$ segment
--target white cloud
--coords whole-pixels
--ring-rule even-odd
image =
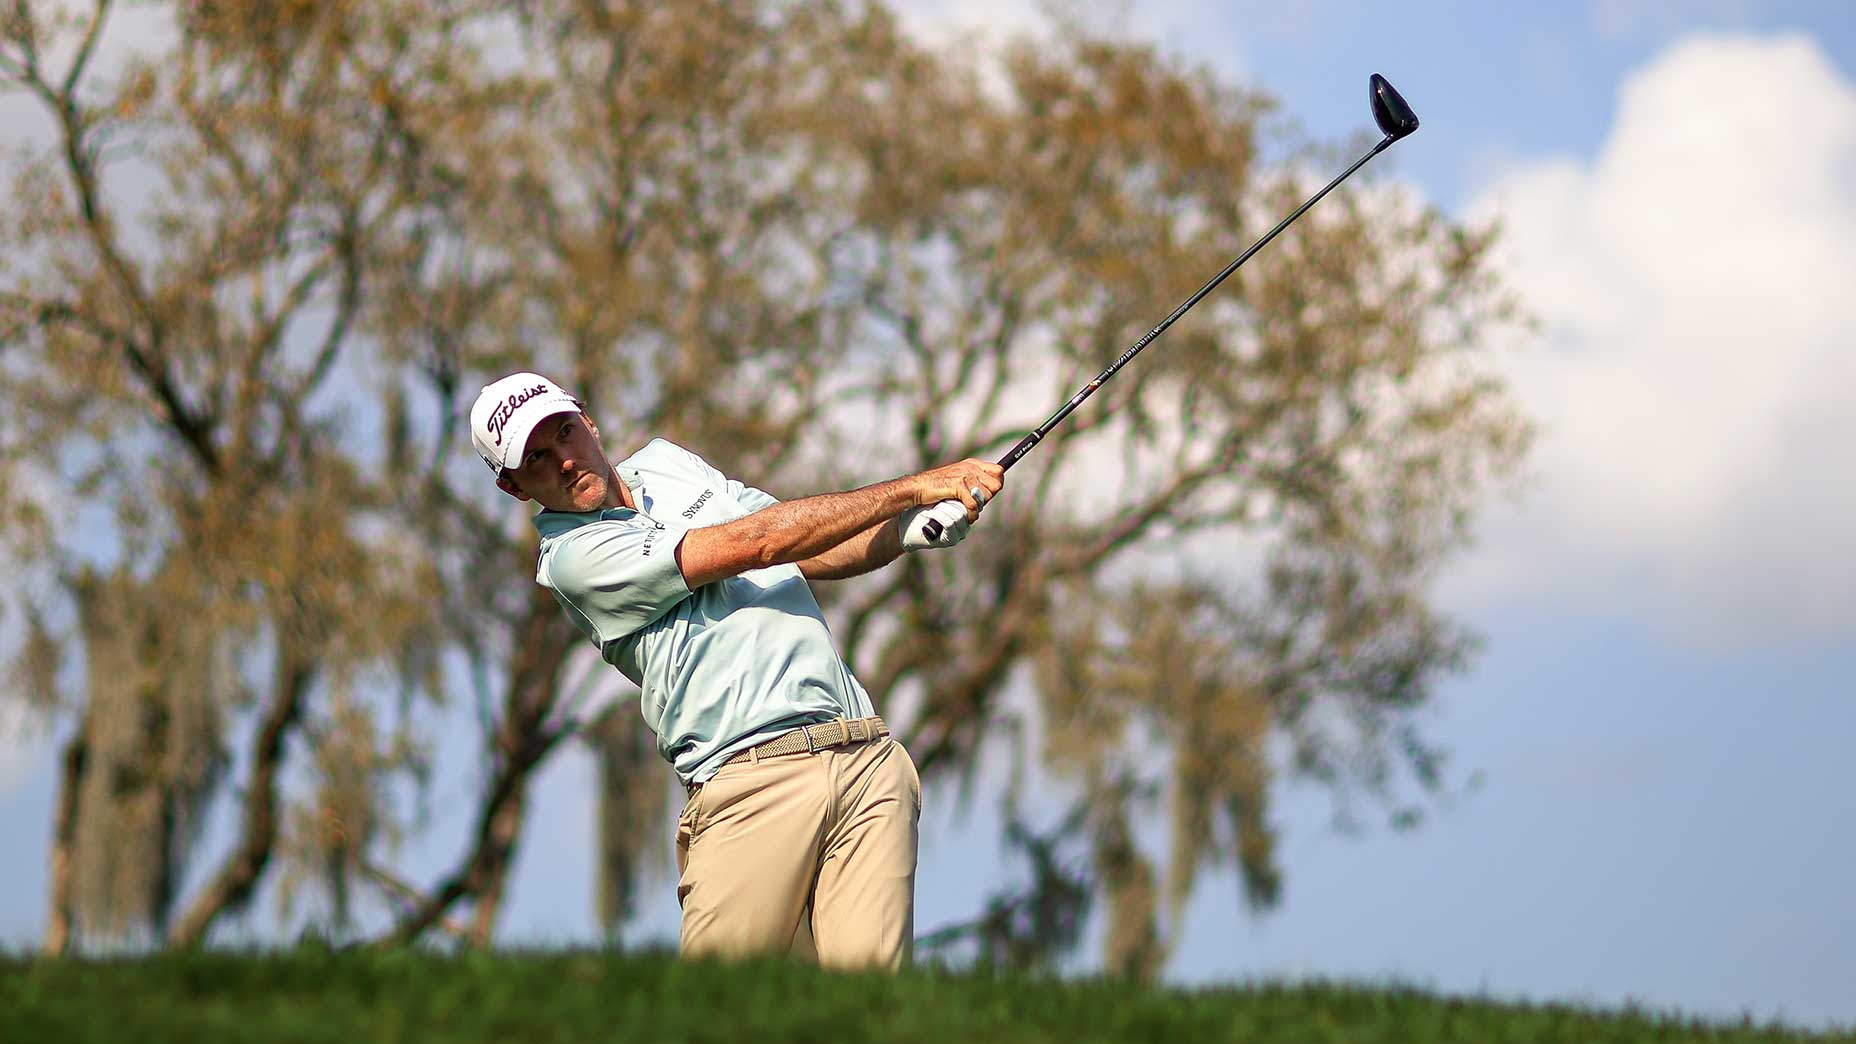
[[[1226,76],[1241,74],[1241,45],[1262,35],[1275,39],[1304,39],[1318,27],[1326,2],[1288,5],[1244,3],[1235,9],[1228,0],[1147,0],[1139,4],[1126,0],[920,0],[896,6],[903,24],[920,39],[937,46],[958,42],[993,48],[1011,37],[1046,35],[1056,19],[1070,20],[1111,38],[1153,41],[1167,51],[1211,62]],[[1237,36],[1232,26],[1243,24],[1245,36]]]
[[[1849,555],[1856,497],[1856,300],[1856,86],[1840,77],[1813,41],[1791,38],[1699,37],[1678,43],[1626,80],[1611,133],[1591,163],[1555,159],[1509,169],[1470,206],[1472,214],[1500,214],[1507,230],[1503,265],[1544,328],[1512,368],[1517,394],[1542,425],[1534,488],[1522,507],[1493,517],[1475,585],[1507,602],[1525,588],[1582,607],[1651,618],[1665,634],[1706,641],[1846,636],[1856,616],[1856,560]]]
[[[993,46],[1008,38],[1028,33],[1041,33],[1049,26],[1038,3],[1028,0],[922,0],[917,3],[899,5],[896,10],[903,24],[920,38],[933,44],[944,44],[960,39],[973,39]]]
[[[1702,21],[1732,24],[1745,22],[1754,14],[1757,5],[1747,0],[1687,0],[1680,4],[1670,4],[1663,0],[1591,0],[1589,16],[1592,27],[1600,37],[1614,39],[1667,31],[1684,24],[1692,26]]]

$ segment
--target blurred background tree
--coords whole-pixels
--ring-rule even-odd
[[[17,3],[5,15],[0,73],[43,106],[49,140],[19,148],[7,221],[4,308],[8,531],[37,575],[17,691],[70,719],[57,814],[46,947],[59,951],[73,939],[199,941],[219,914],[249,901],[275,852],[283,822],[285,756],[308,722],[342,726],[328,711],[347,694],[373,684],[432,634],[430,563],[389,536],[394,508],[390,476],[343,444],[350,421],[373,410],[346,378],[380,245],[411,203],[404,141],[370,86],[390,76],[412,77],[438,27],[397,35],[385,10],[367,47],[341,29],[341,13],[311,20],[304,5],[188,5],[170,13],[171,46],[126,55],[106,69],[96,60],[115,11],[105,2],[86,11]],[[179,887],[200,865],[201,813],[228,786],[242,806],[238,835],[185,903]],[[363,848],[375,840],[365,828],[341,842]]]
[[[598,921],[618,938],[679,797],[623,687],[532,581],[534,533],[465,447],[462,414],[482,382],[510,368],[539,368],[582,393],[615,454],[662,434],[780,496],[855,485],[971,454],[997,454],[1302,197],[1336,154],[1272,129],[1273,103],[1144,45],[1109,41],[1078,27],[986,57],[924,48],[878,3],[394,2],[12,7],[0,71],[46,115],[46,133],[16,149],[0,279],[7,538],[30,567],[12,697],[44,706],[67,730],[46,946],[202,940],[222,912],[249,902],[274,860],[285,899],[310,889],[342,925],[358,888],[386,895],[390,912],[341,930],[405,941],[440,926],[477,945],[493,937],[538,766],[571,737],[592,746],[600,769]],[[1253,909],[1279,896],[1270,794],[1299,777],[1407,823],[1445,776],[1412,717],[1470,641],[1427,602],[1427,584],[1463,539],[1476,498],[1523,454],[1528,438],[1481,346],[1516,310],[1487,265],[1490,230],[1461,227],[1370,179],[1310,213],[1026,458],[970,545],[821,590],[843,649],[934,785],[969,791],[984,758],[1001,758],[1075,807],[1046,835],[1008,817],[1035,870],[1028,894],[975,897],[975,938],[991,963],[1045,966],[1079,940],[1078,918],[1100,899],[1108,968],[1138,977],[1159,971],[1201,867],[1233,864]],[[456,861],[432,882],[396,869],[397,842],[427,827],[421,796],[438,728],[474,708],[486,758]],[[201,811],[236,793],[243,817],[228,852],[203,851]],[[1145,849],[1134,826],[1163,814],[1169,844]]]

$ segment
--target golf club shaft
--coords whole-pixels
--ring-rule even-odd
[[[1114,374],[1259,250],[1339,184],[1397,139],[1388,134],[1374,147],[1265,234],[1151,330],[1128,348],[1104,370],[1074,395],[1045,422],[1018,442],[998,463],[1008,470]]]
[[[1375,122],[1385,136],[1369,151],[1307,200],[1252,245],[1156,326],[1127,349],[1103,371],[1074,395],[1045,422],[1018,442],[997,464],[1007,470],[1020,460],[1052,430],[1129,361],[1259,250],[1365,163],[1395,142],[1417,130],[1420,122],[1403,98],[1381,74],[1373,73],[1369,80],[1369,93]],[[943,532],[942,524],[931,517],[922,523],[921,534],[930,541],[938,540]]]

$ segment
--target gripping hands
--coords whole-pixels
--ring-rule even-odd
[[[965,506],[959,500],[949,500],[932,505],[918,506],[903,513],[898,521],[901,544],[905,551],[952,547],[963,539],[970,527]]]
[[[995,463],[974,458],[913,475],[924,503],[903,513],[898,520],[901,543],[905,551],[952,547],[964,538],[986,502],[1003,487],[1003,468]]]

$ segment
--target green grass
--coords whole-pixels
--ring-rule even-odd
[[[563,952],[444,955],[414,951],[339,954],[307,947],[273,954],[196,953],[127,960],[59,960],[0,956],[0,1041],[6,1042],[331,1041],[353,1044],[376,1041],[663,1041],[756,1044],[868,1041],[962,1044],[973,1041],[1060,1042],[1317,1041],[1321,1042],[1744,1041],[1856,1040],[1856,1036],[1813,1034],[1772,1026],[1712,1024],[1636,1012],[1604,1012],[1445,998],[1409,989],[1322,985],[1150,991],[1104,981],[1060,982],[914,970],[901,976],[837,975],[776,961],[731,965],[677,961],[666,956]]]

